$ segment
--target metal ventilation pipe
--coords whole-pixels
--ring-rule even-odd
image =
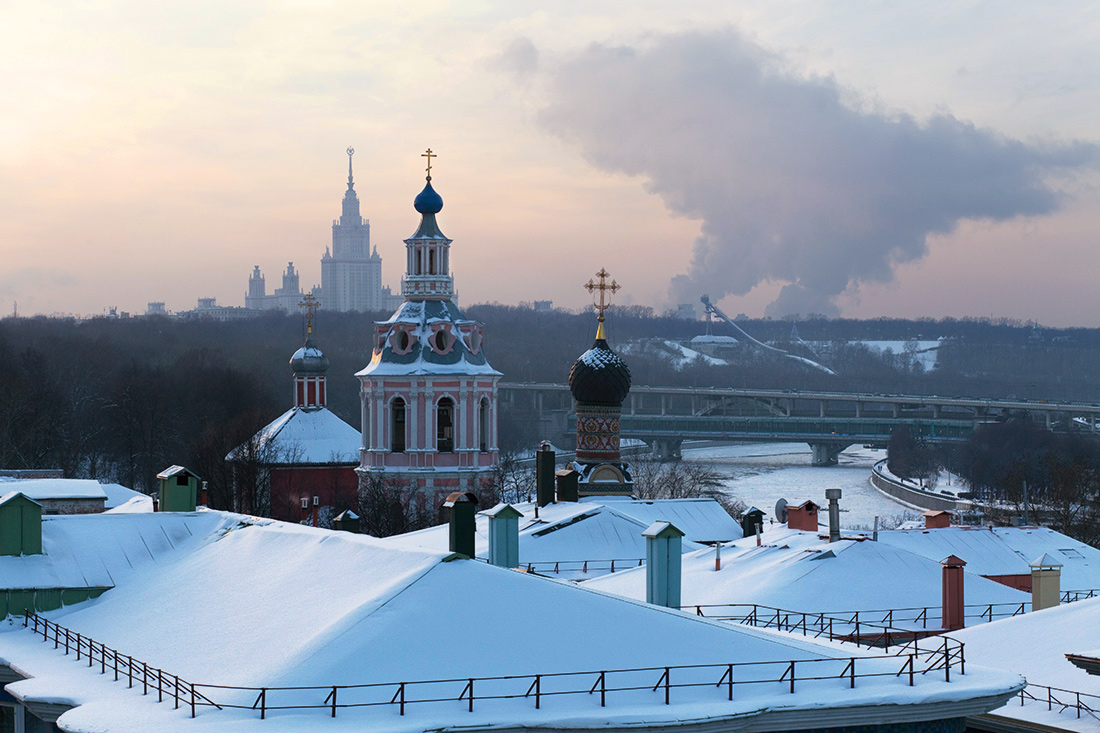
[[[838,541],[840,537],[839,500],[843,492],[838,487],[831,489],[827,489],[825,493],[829,504],[829,543]]]

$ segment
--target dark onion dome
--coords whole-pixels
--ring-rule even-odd
[[[423,190],[418,194],[414,200],[414,207],[417,212],[423,214],[436,214],[440,212],[443,207],[443,201],[441,197],[433,188],[429,178]]]
[[[329,359],[315,346],[310,336],[304,345],[293,354],[290,363],[294,374],[315,374],[320,375],[326,373],[329,367]]]
[[[571,392],[575,400],[582,403],[620,406],[628,393],[631,385],[631,376],[629,368],[621,358],[611,350],[602,334],[602,327],[592,347],[575,361],[570,371],[568,380]]]

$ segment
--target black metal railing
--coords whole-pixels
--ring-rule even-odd
[[[1020,705],[1024,706],[1026,700],[1046,704],[1049,711],[1060,713],[1070,710],[1075,711],[1078,719],[1084,713],[1100,721],[1100,696],[1081,692],[1030,683],[1019,693]]]
[[[594,699],[598,693],[600,707],[605,707],[612,696],[634,704],[733,700],[735,689],[750,686],[778,688],[791,693],[808,685],[840,681],[843,688],[854,688],[857,681],[878,678],[893,679],[912,687],[925,675],[942,673],[944,682],[966,671],[962,643],[943,636],[921,647],[919,638],[896,646],[890,654],[774,661],[761,661],[580,671],[559,673],[494,676],[343,685],[268,687],[232,686],[194,683],[143,662],[28,611],[24,626],[67,654],[73,653],[103,674],[112,673],[116,681],[126,680],[129,687],[141,686],[143,694],[157,693],[158,702],[173,701],[175,708],[186,707],[194,718],[199,708],[256,710],[263,720],[271,711],[317,709],[336,717],[338,710],[379,707],[404,715],[410,705],[458,703],[472,713],[476,703],[506,700],[528,700],[538,710],[549,699],[571,696]]]
[[[942,628],[942,607],[921,607],[848,611],[801,612],[785,610],[758,604],[697,604],[680,607],[705,617],[754,624],[778,616],[774,623],[776,628],[807,629],[806,635],[811,635],[810,628],[822,635],[828,630],[876,626],[888,628],[897,633],[929,630],[937,632]],[[1017,616],[1030,612],[1030,602],[971,605],[964,606],[964,619],[976,623]]]
[[[546,561],[527,562],[523,564],[527,571],[543,574],[581,574],[596,573],[605,574],[643,566],[645,562],[644,558],[580,560]]]

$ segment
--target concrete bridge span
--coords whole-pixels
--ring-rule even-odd
[[[1100,404],[954,397],[705,387],[701,388],[635,386],[623,404],[621,436],[646,440],[661,457],[678,458],[681,441],[695,439],[740,441],[801,442],[811,445],[814,465],[833,465],[839,452],[853,443],[884,448],[895,426],[906,425],[925,440],[935,443],[963,442],[982,423],[1001,421],[1013,414],[1025,413],[1043,422],[1049,430],[1071,421],[1077,428],[1097,433],[1100,422]],[[534,412],[546,437],[568,441],[575,432],[572,398],[566,385],[538,383],[500,383],[500,403],[503,408]]]

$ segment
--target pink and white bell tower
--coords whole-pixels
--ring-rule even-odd
[[[501,375],[489,365],[483,347],[482,324],[466,319],[452,300],[454,289],[449,267],[451,241],[440,230],[436,220],[444,201],[431,185],[431,159],[436,156],[429,148],[427,184],[414,201],[414,208],[422,216],[418,229],[406,242],[407,269],[401,288],[406,301],[387,321],[376,322],[371,363],[360,371],[363,439],[359,469],[361,486],[376,481],[400,492],[412,508],[433,517],[447,495],[458,490],[486,494],[493,489],[493,474],[499,460],[497,437],[497,384]]]

